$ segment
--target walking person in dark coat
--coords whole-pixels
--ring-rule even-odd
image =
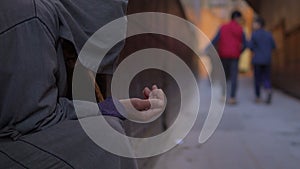
[[[261,102],[261,85],[264,85],[265,89],[266,89],[267,95],[266,103],[270,104],[272,100],[272,95],[271,74],[271,60],[272,52],[276,47],[272,34],[264,29],[265,23],[264,19],[260,18],[258,18],[254,21],[253,26],[254,32],[253,32],[249,46],[252,51],[254,54],[252,61],[252,62],[254,69],[254,81],[256,100],[257,103]]]

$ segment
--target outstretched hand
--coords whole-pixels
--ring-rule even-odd
[[[147,86],[143,91],[143,94],[145,98],[145,99],[134,98],[130,99],[120,100],[121,104],[122,103],[126,110],[126,115],[128,119],[135,121],[143,122],[147,122],[155,120],[164,111],[166,104],[166,98],[164,92],[155,85],[150,90]]]

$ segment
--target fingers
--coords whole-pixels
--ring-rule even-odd
[[[151,92],[151,91],[148,87],[145,87],[144,91],[143,89],[143,93],[146,99],[148,99]],[[157,90],[158,89],[157,85],[153,85],[151,89],[153,90]]]
[[[135,109],[139,111],[147,110],[151,108],[151,105],[149,100],[144,100],[136,98],[134,98],[130,99],[130,100]]]
[[[163,91],[161,89],[157,89],[155,91],[154,89],[151,93],[150,92],[149,99],[157,99],[164,100],[165,99],[165,95]]]
[[[143,89],[143,94],[146,99],[148,99],[150,95],[150,94],[153,90],[157,90],[158,89],[157,85],[153,85],[152,87],[152,91],[147,87],[145,87],[144,91]]]
[[[153,85],[151,89],[150,90],[147,86],[143,91],[143,93],[146,98],[146,99],[133,98],[124,100],[120,100],[120,101],[124,106],[126,110],[125,114],[126,116],[125,117],[134,121],[142,122],[146,122],[154,120],[158,117],[164,112],[166,105],[166,98],[164,93],[163,90],[159,89],[157,85]]]
[[[152,90],[154,90],[158,89],[157,85],[153,85],[152,88]]]
[[[165,109],[166,103],[167,102],[163,99],[149,99],[149,103],[151,104],[151,109]]]
[[[151,92],[151,90],[147,87],[143,90],[143,94],[146,99],[148,99]]]
[[[120,102],[124,107],[126,111],[124,112],[120,112],[122,115],[128,119],[139,122],[144,122],[146,123],[151,121],[158,117],[163,111],[158,100],[154,101],[156,100],[144,100],[133,98],[135,99],[128,99],[120,100]],[[144,109],[145,107],[150,108],[148,109]],[[152,105],[150,105],[153,104],[153,108],[151,107]],[[150,101],[153,102],[150,104]]]

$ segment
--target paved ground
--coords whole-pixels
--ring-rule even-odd
[[[274,96],[273,104],[270,106],[263,104],[258,105],[253,102],[254,98],[252,88],[252,79],[242,78],[240,82],[239,95],[239,104],[236,106],[227,106],[225,110],[224,115],[219,127],[213,136],[209,141],[202,145],[197,142],[209,103],[208,99],[202,99],[209,96],[209,84],[202,81],[201,90],[202,97],[201,108],[201,113],[194,128],[182,144],[165,154],[159,157],[153,169],[300,169],[300,101],[293,98],[279,91],[275,91]]]

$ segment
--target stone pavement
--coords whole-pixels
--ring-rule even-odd
[[[200,145],[198,139],[209,105],[209,98],[210,89],[209,82],[201,81],[201,107],[200,114],[193,129],[180,145],[165,154],[158,157],[156,163],[150,168],[157,169],[300,169],[300,101],[279,91],[274,91],[273,105],[257,104],[254,103],[254,96],[252,88],[252,80],[248,78],[241,78],[238,97],[239,104],[235,106],[231,106],[227,105],[221,122],[218,128],[212,137],[204,144]]]

